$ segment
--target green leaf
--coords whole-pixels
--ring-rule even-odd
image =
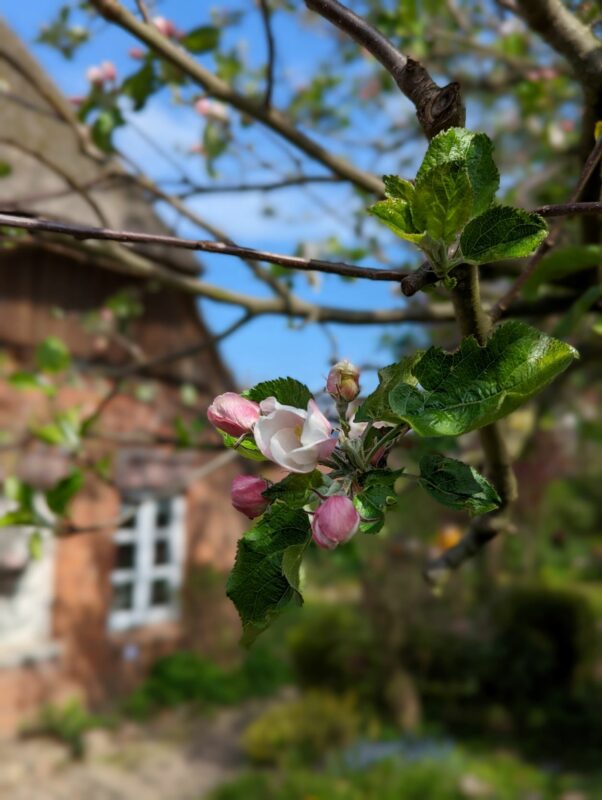
[[[602,245],[588,244],[590,245],[568,245],[564,247],[556,248],[550,253],[546,254],[539,263],[537,268],[529,277],[522,288],[523,295],[529,299],[534,299],[540,286],[568,276],[580,271],[597,267],[602,265]]]
[[[308,516],[303,510],[289,508],[284,503],[275,502],[239,542],[235,564],[227,583],[227,593],[236,606],[243,625],[243,643],[249,645],[288,605],[302,605],[302,598],[299,592],[299,569],[302,552],[312,538]]]
[[[55,416],[54,421],[45,425],[32,428],[32,433],[39,439],[48,444],[61,446],[73,451],[79,447],[81,434],[81,424],[77,409],[71,408],[59,413]]]
[[[9,376],[8,381],[11,386],[20,390],[36,390],[41,391],[49,396],[55,394],[56,390],[52,384],[48,382],[44,376],[26,371],[17,371]]]
[[[45,494],[47,504],[51,511],[60,516],[64,516],[73,497],[79,492],[83,485],[84,479],[83,472],[79,469],[74,469],[65,477],[60,480],[50,489]]]
[[[206,157],[207,172],[213,177],[216,174],[214,166],[217,159],[226,151],[231,140],[231,135],[230,128],[222,122],[210,121],[206,122],[203,132],[203,146]]]
[[[144,107],[149,97],[161,87],[161,83],[155,72],[154,62],[152,57],[148,57],[142,67],[123,81],[121,88],[122,93],[132,99],[134,111],[139,111]]]
[[[290,377],[261,382],[252,388],[243,392],[244,396],[258,403],[269,397],[275,397],[281,404],[293,406],[297,408],[306,409],[309,401],[313,398],[308,386]]]
[[[32,487],[15,476],[9,476],[4,480],[3,487],[3,494],[8,500],[12,501],[29,510],[33,509],[34,495],[34,491]]]
[[[470,186],[471,209],[469,218],[482,214],[491,204],[499,187],[499,173],[492,156],[493,148],[491,140],[484,134],[461,128],[451,128],[440,133],[432,139],[417,175],[416,184],[428,173],[438,169],[451,162],[462,162],[467,170]]]
[[[497,327],[483,347],[472,336],[464,339],[459,350],[452,354],[446,353],[441,348],[431,347],[412,368],[412,376],[418,383],[401,382],[390,391],[389,404],[399,421],[406,421],[421,436],[454,436],[482,427],[509,414],[537,393],[569,366],[578,355],[576,350],[566,343],[550,337],[519,321],[509,321]]]
[[[307,503],[311,496],[309,491],[313,488],[317,488],[323,483],[323,476],[319,471],[315,470],[309,473],[303,474],[291,473],[282,480],[274,484],[262,493],[270,501],[282,500],[290,508],[301,508]]]
[[[394,199],[402,200],[411,205],[413,200],[415,191],[414,184],[404,179],[394,175],[385,175],[383,178],[385,189],[385,196],[390,199]]]
[[[105,152],[110,152],[113,150],[112,139],[113,133],[116,128],[123,125],[125,121],[118,107],[114,106],[100,111],[93,124],[91,130],[91,135],[94,142],[99,148]]]
[[[455,509],[466,509],[475,514],[482,514],[492,511],[500,506],[501,500],[492,484],[472,467],[460,461],[435,454],[427,454],[420,461],[420,469],[421,475],[419,483],[434,499],[443,505]]]
[[[394,471],[383,469],[381,470],[373,470],[365,474],[362,479],[362,489],[354,498],[354,504],[362,519],[359,528],[360,532],[368,534],[377,534],[384,525],[386,509],[397,503],[397,497],[393,486],[403,472],[403,469]]]
[[[66,369],[70,366],[70,356],[69,351],[62,340],[53,336],[49,336],[36,347],[36,361],[39,367],[44,371],[54,373],[62,371]]]
[[[411,209],[412,218],[417,229],[426,231],[433,239],[440,240],[448,244],[452,243],[471,215],[472,202],[470,181],[465,161],[450,161],[421,174],[416,181],[415,196]]]
[[[398,236],[417,245],[425,238],[425,232],[417,230],[414,224],[411,213],[409,204],[402,200],[397,200],[389,199],[384,201],[380,201],[368,208],[368,212],[379,219],[393,231]]]
[[[180,39],[180,44],[192,53],[198,54],[214,50],[218,46],[220,38],[220,29],[213,26],[201,26],[192,30]]]
[[[222,437],[225,446],[232,449],[236,449],[237,453],[243,457],[255,461],[264,461],[266,459],[258,448],[254,440],[251,436],[247,436],[239,442],[239,438],[220,430],[218,430]]]
[[[535,214],[519,209],[506,206],[495,206],[470,222],[463,231],[460,242],[463,260],[477,264],[509,258],[518,258],[530,255],[547,237],[547,226],[543,218]]]
[[[4,515],[0,516],[0,527],[19,526],[31,525],[36,523],[37,518],[34,512],[24,508],[20,508],[13,511],[6,512]]]
[[[0,161],[0,178],[4,178],[9,176],[12,172],[12,168],[10,164],[4,161]]]
[[[380,369],[378,372],[379,384],[377,388],[362,404],[355,414],[355,421],[387,421],[395,423],[399,422],[398,415],[391,411],[389,403],[389,392],[399,383],[415,384],[417,382],[412,373],[413,365],[423,356],[423,351],[419,351],[415,354],[404,358],[399,362]]]

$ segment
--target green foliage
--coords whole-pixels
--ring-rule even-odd
[[[3,487],[3,493],[5,498],[15,504],[16,508],[7,512],[0,517],[0,526],[21,525],[25,525],[34,524],[37,520],[37,514],[34,507],[34,492],[33,487],[14,476],[9,476],[4,480]]]
[[[469,263],[478,264],[508,258],[518,258],[530,255],[547,237],[547,226],[544,219],[536,214],[526,212],[520,209],[504,206],[494,206],[470,222],[463,231],[460,241],[462,255],[460,259]]]
[[[323,760],[326,754],[352,742],[358,733],[360,720],[354,705],[350,699],[321,691],[308,693],[298,700],[281,704],[270,709],[249,726],[243,737],[243,745],[247,755],[253,762],[260,764],[297,763],[310,764]]]
[[[425,237],[425,232],[418,230],[414,223],[409,203],[399,199],[389,199],[377,203],[371,206],[368,211],[379,219],[391,229],[398,236],[419,246]]]
[[[61,372],[69,367],[70,363],[70,356],[69,351],[65,344],[58,337],[50,336],[41,342],[36,349],[36,361],[40,369],[52,373]]]
[[[138,71],[133,73],[122,83],[121,90],[124,95],[130,97],[132,101],[134,110],[139,111],[143,109],[149,97],[157,91],[161,86],[161,82],[155,70],[155,60],[151,57],[147,57],[143,65]]]
[[[532,299],[537,296],[539,288],[544,284],[569,276],[577,272],[597,267],[602,263],[602,245],[588,244],[590,245],[567,245],[563,247],[558,247],[544,256],[539,263],[538,267],[529,277],[523,286],[522,292],[525,297]]]
[[[297,680],[303,688],[318,688],[340,693],[354,693],[361,701],[370,705],[379,704],[382,698],[383,673],[378,642],[366,616],[358,608],[349,606],[318,606],[305,609],[302,619],[288,631],[287,640],[292,664]]]
[[[420,485],[436,500],[443,505],[456,509],[466,509],[475,514],[483,514],[491,511],[499,507],[501,500],[497,492],[488,480],[481,475],[472,467],[460,461],[435,454],[429,454],[420,459]]]
[[[359,529],[362,533],[375,534],[381,530],[384,524],[386,509],[396,504],[397,500],[394,488],[395,483],[404,470],[390,470],[384,469],[367,472],[362,478],[362,489],[354,498],[355,507],[362,518]]]
[[[412,372],[415,365],[425,353],[419,350],[415,355],[405,357],[398,363],[383,368],[378,371],[379,383],[377,388],[362,404],[355,414],[355,421],[387,421],[397,424],[399,420],[396,414],[392,412],[389,402],[389,393],[398,383],[406,383],[414,386],[417,381]]]
[[[308,402],[312,399],[312,395],[308,387],[304,384],[292,378],[289,377],[285,378],[281,378],[260,383],[243,393],[246,397],[258,403],[269,397],[275,397],[282,405],[288,405],[303,409],[307,408]]]
[[[397,199],[402,200],[411,205],[415,192],[414,184],[404,179],[394,175],[384,175],[383,180],[385,187],[385,194],[388,199]]]
[[[26,729],[26,733],[54,737],[68,746],[74,758],[82,758],[85,753],[84,734],[93,728],[107,725],[107,719],[89,713],[78,698],[74,698],[61,705],[50,704],[43,707],[39,716],[39,720],[30,727]]]
[[[36,373],[22,370],[14,373],[9,376],[8,381],[11,386],[20,390],[33,390],[40,391],[49,396],[55,395],[56,390],[53,384],[49,382],[47,377]]]
[[[412,219],[417,230],[424,231],[435,240],[439,240],[447,245],[451,244],[471,216],[471,185],[465,162],[457,160],[444,163],[419,175],[416,181],[415,192],[411,207]]]
[[[193,652],[185,651],[168,655],[155,662],[148,676],[138,688],[129,696],[124,705],[125,713],[142,720],[162,709],[188,704],[204,706],[234,705],[254,696],[267,696],[290,679],[289,667],[270,649],[259,645],[250,650],[240,665],[230,668],[225,668]]]
[[[72,8],[68,5],[61,6],[55,19],[49,24],[43,26],[36,40],[37,43],[45,44],[56,49],[67,59],[71,59],[79,47],[89,40],[89,33],[87,29],[79,25],[71,25],[71,14]]]
[[[491,660],[490,691],[505,702],[511,704],[519,712],[547,699],[557,696],[565,698],[574,695],[576,691],[591,674],[595,649],[595,618],[587,601],[579,593],[542,587],[518,587],[501,596],[496,605],[494,616],[495,633]]]
[[[7,177],[12,173],[12,168],[10,164],[4,161],[0,161],[0,179]]]
[[[301,474],[291,473],[282,480],[268,488],[263,494],[268,500],[273,501],[280,499],[284,501],[289,508],[301,508],[308,502],[311,488],[318,488],[322,482],[323,476],[317,469],[309,473]]]
[[[243,438],[237,437],[222,431],[218,431],[221,435],[225,446],[229,448],[235,448],[240,455],[250,460],[257,461],[265,461],[265,457],[258,448],[253,438],[247,436]]]
[[[400,422],[405,420],[421,436],[458,435],[484,426],[509,414],[546,386],[555,377],[570,365],[577,353],[571,346],[550,337],[519,321],[509,321],[496,328],[484,346],[480,346],[473,337],[466,338],[457,352],[450,354],[432,346],[412,367],[413,383],[402,381],[389,390],[388,399],[390,409]]]
[[[111,152],[113,148],[112,140],[114,131],[119,127],[125,124],[125,121],[118,106],[114,105],[100,110],[93,123],[91,129],[91,135],[94,142],[101,150],[107,153]]]
[[[81,422],[79,412],[77,408],[69,408],[65,410],[57,413],[54,418],[53,422],[32,428],[32,432],[39,440],[51,445],[58,445],[70,450],[75,450],[79,447],[81,439]]]
[[[210,795],[210,800],[326,800],[467,800],[472,797],[495,800],[526,800],[529,796],[541,800],[558,800],[564,788],[574,788],[577,780],[573,777],[568,784],[563,779],[523,762],[515,756],[501,753],[492,755],[472,754],[456,747],[445,750],[438,756],[414,756],[410,759],[390,758],[362,770],[333,765],[328,769],[320,771],[296,768],[277,771],[263,771],[249,772],[220,788]],[[594,786],[590,797],[597,796]]]
[[[243,643],[249,644],[289,605],[302,603],[299,587],[299,574],[300,558],[311,537],[310,527],[307,514],[301,510],[290,508],[280,502],[275,502],[239,542],[235,564],[227,584],[227,593],[234,603],[240,615],[244,630]]]
[[[492,157],[493,145],[490,139],[483,133],[477,133],[461,128],[450,128],[434,137],[430,143],[426,154],[417,174],[416,185],[426,180],[429,174],[433,174],[452,163],[459,165],[466,171],[469,180],[468,193],[470,204],[469,219],[482,213],[491,205],[499,186],[499,174]],[[461,204],[465,201],[458,198]]]
[[[204,25],[193,29],[180,39],[180,44],[192,53],[199,54],[214,50],[219,45],[220,35],[220,29],[216,27]]]
[[[51,511],[60,516],[64,516],[68,509],[70,503],[74,496],[79,492],[83,485],[84,479],[84,474],[80,469],[74,468],[68,475],[61,479],[50,489],[45,493],[46,501]]]

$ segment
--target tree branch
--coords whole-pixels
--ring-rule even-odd
[[[265,34],[267,50],[266,85],[264,100],[264,106],[267,110],[271,107],[274,84],[275,54],[275,41],[272,29],[271,18],[271,10],[269,6],[269,0],[259,0],[259,5]]]
[[[307,271],[315,271],[347,277],[377,281],[398,282],[407,275],[401,271],[356,266],[342,262],[332,262],[273,253],[216,241],[188,239],[167,235],[115,230],[55,221],[34,217],[21,217],[0,212],[0,226],[65,235],[80,241],[95,240],[119,242],[129,244],[139,244],[160,245],[183,249],[251,259],[276,264],[285,268]]]
[[[391,76],[399,88],[415,105],[417,117],[426,137],[430,139],[439,132],[453,126],[463,126],[465,121],[465,110],[461,97],[459,83],[453,82],[444,87],[439,87],[421,63],[400,53],[384,36],[367,22],[336,0],[305,0],[307,7],[319,14],[350,36],[376,58]]]
[[[554,225],[545,239],[530,259],[527,265],[506,293],[498,301],[490,311],[491,320],[495,321],[507,310],[518,295],[524,285],[534,273],[542,259],[555,245],[567,216],[562,216]],[[602,135],[597,141],[587,159],[580,176],[567,205],[573,208],[602,158]],[[590,207],[590,203],[585,204]]]
[[[297,129],[282,112],[273,108],[267,109],[253,98],[249,98],[236,92],[231,86],[208,70],[195,60],[181,46],[166,38],[153,26],[140,21],[116,0],[91,0],[92,4],[102,16],[126,30],[183,72],[212,96],[228,104],[261,123],[279,134],[311,158],[322,164],[335,174],[371,194],[381,195],[383,191],[383,183],[377,177],[355,167],[345,159],[334,155],[308,136]]]

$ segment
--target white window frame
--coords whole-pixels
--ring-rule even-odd
[[[183,496],[166,498],[145,496],[136,502],[126,502],[126,510],[133,511],[134,525],[129,528],[119,528],[114,535],[115,545],[132,543],[134,552],[134,562],[131,568],[123,569],[115,568],[111,574],[111,585],[116,586],[133,583],[133,601],[131,609],[110,609],[107,625],[111,631],[120,631],[167,621],[177,617],[179,609],[179,593],[182,583],[184,561],[186,500]],[[152,583],[157,579],[164,579],[168,581],[171,591],[171,600],[167,605],[151,606]],[[159,539],[166,539],[170,556],[169,563],[161,565],[153,564],[155,542]],[[164,501],[170,502],[170,523],[164,528],[157,527],[156,523],[158,507]]]

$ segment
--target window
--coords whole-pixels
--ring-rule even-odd
[[[114,536],[116,548],[114,567],[111,576],[113,592],[109,623],[110,630],[121,630],[167,620],[176,617],[178,605],[178,591],[181,584],[183,561],[185,500],[181,497],[165,498],[146,498],[136,503],[126,503],[123,512],[124,521]]]

